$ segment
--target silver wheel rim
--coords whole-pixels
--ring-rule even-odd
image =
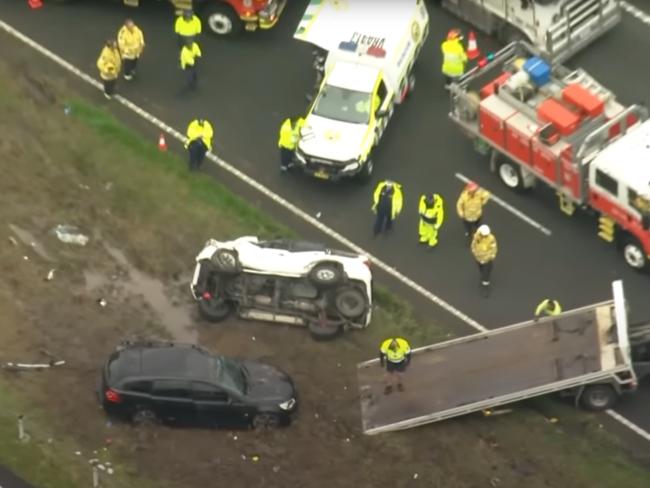
[[[499,169],[499,173],[502,180],[508,187],[512,188],[516,188],[520,183],[520,177],[516,168],[509,164],[502,164]]]
[[[336,276],[336,274],[333,270],[326,268],[322,268],[324,269],[321,269],[316,272],[316,276],[319,281],[329,282],[334,280]]]
[[[226,15],[220,14],[212,14],[208,19],[208,24],[211,30],[215,33],[220,35],[224,35],[229,34],[232,30],[233,26],[231,20]]]
[[[608,404],[609,400],[609,396],[601,391],[595,391],[589,394],[590,404],[594,407],[599,408],[603,408]]]
[[[624,250],[624,257],[627,263],[632,267],[636,269],[639,269],[643,267],[645,263],[645,258],[642,251],[639,247],[634,244],[629,244],[625,245]]]
[[[236,260],[234,256],[232,254],[228,253],[224,253],[219,255],[219,262],[225,267],[233,269],[236,267]]]

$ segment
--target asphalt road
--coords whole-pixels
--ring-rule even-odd
[[[0,18],[88,73],[96,74],[95,62],[104,40],[115,35],[125,16],[131,16],[146,34],[147,47],[136,82],[118,88],[126,97],[183,132],[189,120],[201,115],[212,121],[215,128],[215,151],[223,158],[311,214],[322,213],[322,221],[489,328],[529,319],[537,302],[544,296],[556,297],[567,309],[611,298],[610,281],[623,278],[634,321],[650,318],[650,277],[630,271],[612,246],[598,239],[595,222],[586,216],[565,217],[559,210],[552,192],[538,189],[530,195],[511,194],[488,169],[487,160],[480,156],[447,118],[448,98],[441,85],[439,43],[449,28],[460,23],[441,9],[431,9],[431,33],[416,70],[417,84],[412,98],[398,109],[375,156],[376,169],[373,184],[364,187],[353,183],[327,184],[298,175],[281,175],[278,170],[277,131],[283,118],[306,111],[305,95],[313,84],[310,47],[292,39],[292,33],[304,9],[305,1],[292,1],[275,29],[227,41],[206,37],[202,42],[204,57],[200,72],[200,92],[184,99],[177,95],[183,80],[179,71],[170,9],[152,3],[135,10],[102,0],[88,0],[67,6],[49,5],[31,12],[24,3],[1,0]],[[572,60],[570,65],[581,66],[613,90],[624,104],[646,100],[650,66],[633,58],[650,49],[650,27],[626,14],[622,25]],[[493,292],[488,300],[479,295],[478,272],[464,241],[461,227],[453,207],[463,184],[454,176],[458,172],[474,180],[551,231],[549,237],[497,205],[489,204],[485,217],[498,238],[500,247],[493,278]],[[401,182],[405,191],[405,209],[392,235],[372,239],[370,199],[375,182],[387,178]],[[447,219],[441,231],[441,241],[435,252],[427,252],[417,245],[417,199],[422,192],[438,191],[446,200]],[[646,383],[639,394],[622,402],[619,411],[649,431],[650,386]],[[498,47],[493,40],[478,37],[483,51]],[[251,201],[258,206],[268,205],[261,196]]]

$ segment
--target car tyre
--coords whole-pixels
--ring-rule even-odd
[[[237,251],[229,249],[217,249],[212,257],[212,261],[219,271],[225,273],[234,274],[239,272],[241,268]]]
[[[334,299],[334,305],[339,314],[348,319],[354,319],[363,315],[367,309],[367,299],[364,293],[356,287],[344,287],[337,290]]]
[[[151,409],[146,407],[137,407],[133,414],[131,418],[132,422],[135,426],[143,427],[147,427],[155,425],[159,423],[158,415]]]
[[[219,297],[213,297],[209,299],[200,299],[198,302],[198,308],[200,316],[206,320],[215,323],[225,320],[232,312],[232,304],[228,301]]]
[[[254,415],[252,422],[252,426],[254,430],[264,430],[276,428],[280,426],[280,418],[279,414],[272,412],[262,412]]]
[[[343,281],[344,275],[343,271],[340,265],[336,263],[326,262],[322,263],[319,263],[314,266],[309,273],[309,278],[312,283],[319,287],[329,287],[337,285]]]
[[[308,324],[308,329],[311,336],[314,340],[319,341],[329,341],[337,338],[343,333],[343,328],[339,325],[323,324],[316,321],[310,321]]]
[[[612,408],[616,403],[618,399],[618,394],[614,388],[610,385],[604,384],[595,384],[593,385],[588,385],[584,388],[580,398],[581,405],[587,410],[594,411],[603,411]]]
[[[218,3],[206,4],[201,13],[204,22],[208,27],[209,31],[214,35],[221,37],[230,37],[240,33],[244,26],[242,21],[231,7],[227,5]]]

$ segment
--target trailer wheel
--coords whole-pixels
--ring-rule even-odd
[[[224,273],[238,273],[240,270],[240,264],[237,251],[229,249],[225,249],[217,249],[212,257],[212,261],[219,270]]]
[[[580,401],[583,407],[584,408],[591,411],[601,411],[606,410],[614,406],[618,399],[618,394],[614,388],[610,385],[604,384],[596,384],[592,385],[587,385],[584,389],[580,397]]]
[[[503,184],[512,190],[517,191],[523,191],[524,189],[523,177],[520,168],[516,166],[516,164],[510,161],[502,161],[498,167],[498,173]]]
[[[348,319],[354,319],[360,317],[367,310],[367,300],[365,294],[357,288],[349,286],[337,289],[334,299],[334,304],[338,312],[344,317]]]
[[[309,273],[309,279],[318,287],[328,287],[336,285],[343,281],[344,277],[344,273],[342,268],[338,263],[326,262],[315,264]]]
[[[622,254],[627,264],[634,269],[638,271],[648,270],[648,258],[641,244],[635,237],[628,235],[622,240]]]
[[[220,3],[213,3],[205,5],[201,12],[204,21],[212,34],[222,37],[230,37],[242,31],[243,27],[243,23],[236,13],[230,6]]]
[[[332,340],[338,337],[343,332],[343,327],[340,325],[323,324],[318,321],[309,321],[308,325],[308,329],[311,336],[314,340],[319,341],[327,341]]]
[[[201,317],[210,322],[216,323],[224,320],[229,316],[232,311],[232,304],[223,298],[219,297],[212,297],[210,298],[203,298],[198,301],[198,309]]]

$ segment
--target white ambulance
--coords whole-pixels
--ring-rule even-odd
[[[402,103],[414,86],[413,67],[428,34],[429,22],[427,10],[422,0],[405,0],[385,2],[370,2],[366,0],[312,0],[297,28],[294,38],[307,42],[327,52],[324,77],[319,90],[309,110],[296,150],[296,161],[305,172],[321,179],[332,180],[355,176],[365,181],[369,180],[373,170],[372,151],[379,141],[393,113],[394,105]]]

